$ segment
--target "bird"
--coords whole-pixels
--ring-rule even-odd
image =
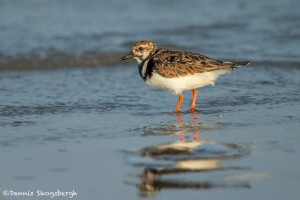
[[[199,88],[208,85],[214,85],[219,76],[223,75],[238,67],[249,64],[249,61],[222,61],[210,58],[201,54],[179,50],[174,50],[163,48],[157,48],[156,43],[148,40],[143,40],[135,43],[133,45],[130,53],[120,58],[121,61],[133,58],[137,61],[139,74],[146,84],[152,87],[157,88],[165,89],[174,94],[177,94],[179,98],[175,111],[176,113],[180,112],[181,106],[184,99],[183,91],[188,90],[192,90],[193,97],[189,112],[195,112],[196,103],[198,94],[197,88]]]

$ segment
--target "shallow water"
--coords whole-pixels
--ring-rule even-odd
[[[74,199],[182,199],[187,197],[197,199],[291,199],[299,194],[299,164],[300,141],[299,130],[300,114],[299,21],[299,2],[282,0],[253,2],[247,1],[192,1],[188,3],[179,1],[166,2],[156,1],[87,1],[29,0],[25,1],[0,1],[0,195],[0,199],[34,199],[30,196],[4,195],[4,191],[33,191],[36,199],[49,199],[49,196],[37,196],[37,190],[50,192],[58,190],[68,192],[75,190],[78,194]],[[223,59],[250,60],[251,65],[238,69],[221,77],[214,87],[208,86],[198,90],[199,95],[195,114],[188,112],[192,94],[186,90],[181,114],[173,114],[178,97],[162,90],[150,89],[138,75],[136,63],[119,62],[119,58],[127,52],[133,42],[141,39],[155,40],[160,47],[178,48],[202,53],[211,57]],[[61,196],[56,199],[69,199]]]
[[[58,189],[68,191],[73,189],[81,195],[77,199],[114,198],[125,197],[129,199],[149,197],[157,199],[171,198],[180,199],[187,195],[195,198],[201,197],[229,199],[238,196],[248,199],[259,197],[282,199],[284,195],[279,192],[297,195],[299,145],[300,139],[298,133],[300,117],[299,110],[299,70],[288,66],[289,74],[283,74],[280,67],[244,67],[220,78],[214,87],[205,87],[199,90],[199,97],[196,114],[187,113],[191,99],[191,92],[185,92],[185,99],[182,114],[172,113],[178,98],[164,91],[147,88],[138,75],[136,67],[119,66],[112,68],[99,67],[97,68],[19,71],[3,71],[0,76],[1,87],[0,124],[1,128],[0,153],[2,160],[0,170],[1,182],[0,186],[1,190],[25,191],[47,190],[54,191]],[[269,194],[270,189],[278,195]],[[115,193],[115,188],[121,192]],[[8,199],[14,199],[11,195]]]
[[[2,136],[9,140],[1,140],[1,145],[15,145],[19,143],[42,143],[48,140],[55,140],[102,137],[115,137],[139,134],[149,135],[160,135],[172,129],[172,122],[176,122],[176,118],[172,111],[177,102],[177,97],[161,90],[149,89],[140,78],[135,67],[126,67],[104,68],[97,68],[51,70],[43,71],[39,70],[33,71],[3,71],[0,76],[1,84],[1,103],[0,107]],[[209,86],[199,90],[198,110],[199,114],[207,115],[209,126],[226,128],[233,125],[237,127],[264,125],[271,125],[275,123],[283,124],[290,120],[298,120],[297,111],[299,100],[299,70],[290,67],[288,76],[282,73],[280,69],[248,67],[236,70],[232,73],[221,77],[215,88]],[[191,94],[187,91],[182,111],[188,110]],[[232,121],[227,114],[232,112],[243,116],[243,121],[238,117]],[[26,134],[19,135],[20,130]],[[15,133],[17,138],[11,140]],[[41,130],[48,134],[40,134]],[[284,109],[276,114],[273,112]]]

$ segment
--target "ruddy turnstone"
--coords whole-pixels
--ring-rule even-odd
[[[209,84],[213,85],[219,76],[227,73],[237,67],[249,64],[249,61],[236,62],[234,61],[223,61],[217,60],[195,53],[176,50],[162,49],[157,49],[155,42],[144,40],[134,44],[130,53],[119,60],[124,60],[132,58],[137,59],[139,73],[142,78],[149,86],[166,89],[173,93],[179,95],[179,100],[175,111],[180,113],[180,108],[184,97],[182,92],[186,90],[192,90],[193,94],[193,97],[190,109],[191,112],[194,112],[197,98],[197,92],[196,88],[199,88]]]

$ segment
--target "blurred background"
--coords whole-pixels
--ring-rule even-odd
[[[188,197],[194,199],[266,199],[281,200],[299,196],[300,108],[300,0],[168,0],[0,0],[0,199],[21,199],[13,196],[2,196],[4,190],[21,191],[75,191],[79,195],[73,199],[134,199],[148,198],[181,200]],[[214,87],[204,87],[200,89],[195,113],[186,112],[191,102],[191,91],[186,91],[181,114],[172,113],[179,98],[161,90],[150,89],[139,76],[136,62],[119,62],[120,57],[128,53],[133,43],[145,39],[155,41],[159,47],[185,50],[200,53],[212,58],[224,60],[248,60],[252,63],[221,77]],[[22,200],[34,198],[21,196]],[[50,199],[46,196],[35,199]]]
[[[102,0],[30,0],[23,1],[17,0],[8,1],[0,0],[0,68],[41,68],[52,67],[114,65],[119,64],[118,59],[122,54],[129,50],[131,44],[139,40],[146,39],[156,41],[159,47],[168,47],[195,51],[213,57],[223,59],[246,59],[255,62],[273,65],[274,62],[279,62],[281,66],[286,62],[299,66],[300,16],[298,10],[300,2],[296,0],[262,0],[258,1],[236,0],[221,1],[217,0],[190,0],[186,1],[176,0],[169,1],[151,0],[140,1],[136,0],[112,0],[108,1]]]

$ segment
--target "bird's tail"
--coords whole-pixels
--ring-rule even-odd
[[[237,68],[240,66],[247,65],[251,63],[248,61],[233,61],[235,62],[225,61],[227,62],[222,62],[227,65],[232,69]]]

